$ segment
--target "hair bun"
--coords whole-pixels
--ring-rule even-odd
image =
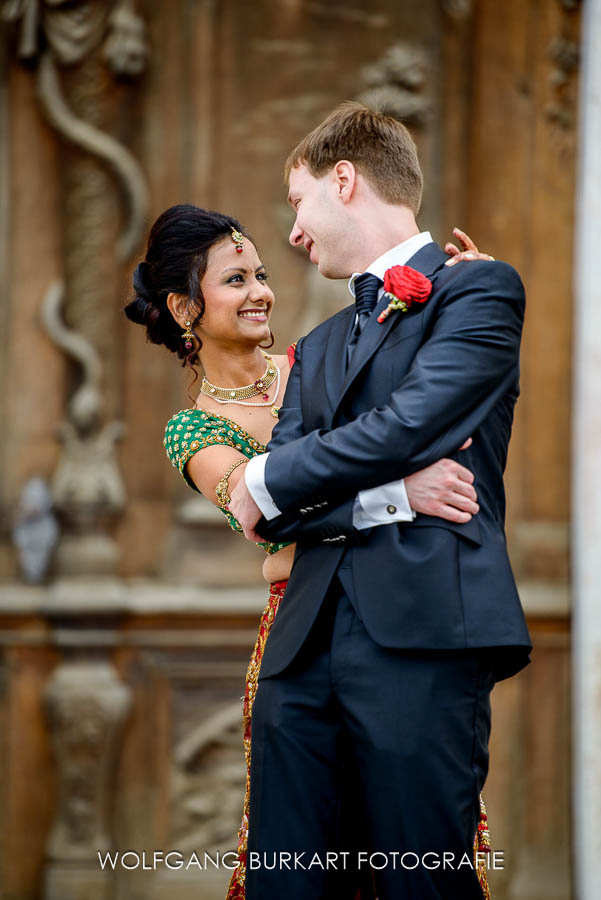
[[[137,265],[133,275],[133,283],[136,294],[151,302],[152,294],[154,293],[151,279],[150,266],[148,262],[144,260]]]
[[[149,262],[144,260],[138,264],[137,269],[139,273],[141,279],[147,288],[151,290],[151,268]]]
[[[143,325],[148,325],[150,320],[153,318],[152,313],[154,309],[153,305],[139,294],[122,309],[130,321]]]
[[[137,265],[133,275],[133,283],[135,295],[134,299],[123,308],[126,315],[133,322],[147,326],[154,323],[159,312],[155,303],[155,293],[151,285],[150,272],[150,265],[144,260]]]

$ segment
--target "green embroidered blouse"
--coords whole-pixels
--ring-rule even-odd
[[[188,408],[178,412],[167,422],[163,444],[172,465],[177,468],[188,485],[194,490],[201,493],[184,469],[187,462],[197,451],[212,445],[228,445],[250,459],[265,452],[265,446],[252,437],[246,430],[232,420],[195,408]],[[258,546],[262,547],[268,554],[272,554],[287,546],[288,543],[260,542]],[[242,528],[236,519],[228,510],[222,509],[232,529],[242,534]]]

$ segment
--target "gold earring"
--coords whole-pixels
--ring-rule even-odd
[[[185,323],[186,327],[186,331],[182,333],[182,338],[185,342],[184,345],[186,349],[192,349],[192,339],[194,338],[194,334],[191,330],[191,321],[186,319]]]

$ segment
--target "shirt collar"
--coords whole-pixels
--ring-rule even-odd
[[[413,236],[387,251],[375,260],[365,271],[375,275],[383,281],[385,272],[394,265],[405,265],[409,259],[423,247],[432,242],[432,238],[430,232],[426,231]],[[360,273],[353,273],[348,283],[348,288],[353,298],[355,297],[354,288],[354,280]]]

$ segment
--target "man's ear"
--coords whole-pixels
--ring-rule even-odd
[[[333,168],[332,173],[337,195],[342,202],[346,204],[352,199],[356,184],[357,176],[357,172],[353,163],[347,160],[340,160]]]

